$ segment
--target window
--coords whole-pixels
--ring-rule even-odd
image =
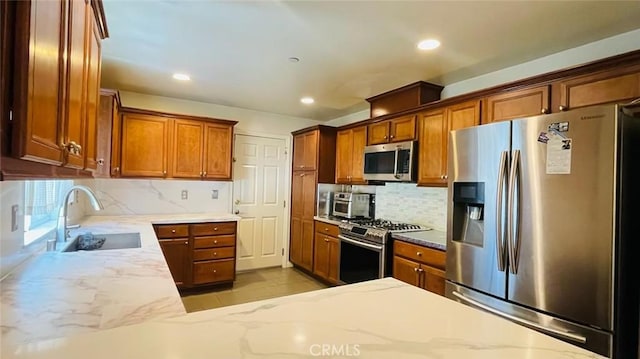
[[[25,209],[24,226],[25,230],[24,243],[26,245],[38,239],[54,230],[57,222],[57,211],[61,203],[63,194],[73,185],[73,180],[39,180],[35,181],[25,181]]]

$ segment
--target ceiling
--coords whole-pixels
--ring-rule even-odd
[[[103,44],[103,87],[199,101],[325,121],[369,107],[366,98],[420,80],[446,85],[635,29],[640,27],[640,1],[490,1],[164,1],[134,1],[104,0],[110,36]],[[416,50],[417,41],[434,37],[442,42],[441,48],[428,52]],[[179,82],[171,78],[174,71],[191,75],[191,81]],[[311,105],[300,104],[302,96],[312,96],[317,101]],[[299,63],[289,62],[288,57],[299,57]]]

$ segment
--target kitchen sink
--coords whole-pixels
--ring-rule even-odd
[[[140,233],[120,233],[100,234],[94,233],[93,236],[97,238],[104,238],[106,239],[103,245],[99,248],[92,250],[105,250],[116,249],[137,248],[141,247]],[[60,252],[74,252],[79,251],[78,247],[78,243],[80,236],[76,236],[73,240],[69,241]]]

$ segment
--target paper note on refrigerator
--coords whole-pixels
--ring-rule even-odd
[[[560,136],[555,135],[548,139],[547,146],[546,174],[570,174],[571,172],[572,140],[569,138],[563,138]]]

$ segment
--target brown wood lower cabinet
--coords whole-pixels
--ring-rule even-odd
[[[445,273],[444,268],[446,260],[446,252],[396,240],[394,244],[393,273],[393,277],[397,279],[440,295],[444,296],[445,286]]]
[[[340,241],[335,236],[339,231],[337,226],[317,221],[316,220],[315,225],[316,230],[314,240],[314,250],[313,273],[323,279],[332,284],[338,284],[339,259]]]
[[[207,223],[183,224],[171,224],[153,225],[167,263],[176,284],[180,288],[184,288],[233,282],[235,278],[236,254],[236,222],[211,222]]]

